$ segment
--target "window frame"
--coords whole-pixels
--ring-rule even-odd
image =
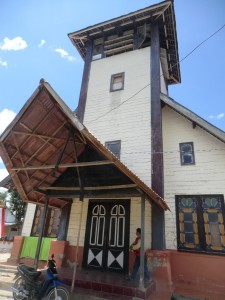
[[[56,238],[58,236],[60,228],[60,223],[62,214],[62,210],[58,208],[48,208],[47,210],[45,222],[44,226],[43,237]],[[39,224],[40,225],[41,223],[44,211],[44,207],[37,204],[35,212],[30,236],[39,236],[41,227],[37,225]],[[54,224],[55,218],[58,217],[58,225]],[[59,213],[57,217],[57,212],[59,212]]]
[[[192,142],[181,142],[183,143],[179,143],[180,160],[181,165],[184,166],[191,165],[195,165],[195,158],[194,147],[194,143]],[[193,162],[185,163],[183,159],[183,156],[188,153],[191,153],[192,154]],[[182,146],[184,145],[188,145],[186,144],[191,145],[192,149],[192,151],[190,152],[186,152],[182,151]]]
[[[211,238],[210,231],[207,236],[206,227],[209,222],[206,222],[204,214],[208,214],[208,211],[203,209],[203,202],[208,198],[215,198],[219,199],[221,206],[221,210],[216,213],[221,216],[223,223],[219,223],[219,216],[218,217],[218,228],[224,232],[225,232],[225,215],[224,194],[205,194],[203,195],[176,195],[175,198],[176,213],[176,217],[177,247],[178,251],[184,251],[200,253],[213,254],[217,254],[225,255],[225,234],[220,232],[222,249],[214,249],[218,246],[207,244],[207,238]],[[197,228],[197,233],[193,231],[193,235],[197,237],[199,244],[197,244],[195,248],[185,245],[184,241],[181,241],[181,235],[186,233],[180,229],[182,225],[180,212],[179,207],[179,202],[185,198],[192,198],[196,206],[196,223],[193,217],[193,227]],[[209,208],[209,211],[213,208]]]
[[[113,74],[111,75],[110,86],[110,92],[114,92],[122,90],[124,90],[124,84],[125,76],[125,72],[121,72],[119,73]],[[122,77],[122,84],[121,88],[114,89],[113,86],[115,78],[117,78],[118,77]]]
[[[112,140],[110,141],[106,141],[105,143],[105,147],[111,152],[119,159],[120,159],[121,151],[121,140]],[[118,144],[119,148],[118,146],[118,155],[111,150],[110,147],[107,146],[111,144]]]

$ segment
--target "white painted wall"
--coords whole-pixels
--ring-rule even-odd
[[[130,224],[130,243],[131,245],[134,241],[136,237],[136,229],[141,226],[141,198],[132,198],[131,201],[131,205]],[[147,200],[145,203],[145,249],[150,249],[151,247],[151,205]]]
[[[166,212],[166,224],[165,228],[166,232],[166,249],[176,249],[177,245],[176,238],[176,226],[175,203],[175,195],[195,195],[208,194],[225,194],[225,144],[221,142],[205,131],[197,126],[194,130],[192,126],[192,123],[171,109],[167,105],[162,109],[163,115],[163,136],[164,166],[165,198],[172,212]],[[184,142],[194,142],[195,161],[195,165],[181,166],[180,162],[179,143]]]
[[[141,178],[147,185],[151,186],[151,110],[150,106],[151,102],[150,87],[150,47],[140,49],[98,60],[92,62],[91,67],[85,112],[84,123],[87,127],[104,145],[106,141],[121,140],[121,160],[127,167]],[[114,92],[110,92],[110,85],[111,75],[125,71],[125,77],[124,90]],[[161,91],[167,95],[167,88],[160,64],[160,73]]]
[[[129,52],[92,62],[88,89],[87,100],[84,119],[84,123],[87,127],[104,145],[106,141],[121,140],[121,161],[124,163],[147,184],[151,185],[151,135],[150,124],[151,120],[150,105],[150,48],[146,48]],[[114,92],[110,92],[110,85],[111,75],[125,71],[125,79],[124,90]]]
[[[22,232],[22,236],[30,236],[33,222],[34,218],[35,211],[36,207],[36,205],[31,203],[28,203],[27,206],[26,213],[23,225]]]
[[[86,227],[87,214],[88,204],[88,199],[84,198],[83,202],[81,201],[77,198],[78,199],[73,199],[73,203],[71,209],[69,224],[68,228],[67,241],[69,241],[70,245],[75,246],[79,245],[80,246],[84,246],[85,233]]]

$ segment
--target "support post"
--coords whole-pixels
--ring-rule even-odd
[[[75,283],[76,274],[78,262],[77,263],[78,259],[79,246],[79,242],[81,230],[82,217],[83,211],[83,205],[84,201],[81,201],[81,207],[80,216],[79,225],[77,241],[76,250],[75,262],[74,266],[72,282],[71,287],[71,292],[73,292]]]
[[[160,89],[160,48],[159,29],[158,22],[151,23],[151,131],[152,153],[151,157],[152,165],[152,188],[159,196],[164,197],[164,185],[163,162],[163,147],[162,124],[162,114],[161,110]],[[164,229],[165,221],[164,210],[160,208],[156,205],[152,204],[152,249],[165,250],[165,227]]]
[[[144,268],[145,250],[145,242],[144,244],[145,238],[145,197],[146,196],[142,195],[141,200],[141,245],[140,262],[140,273],[139,288],[144,288]]]
[[[85,110],[86,103],[87,97],[88,84],[89,80],[90,70],[92,58],[92,43],[91,41],[87,41],[86,47],[86,51],[85,62],[84,67],[82,80],[80,93],[78,106],[77,113],[78,119],[79,119],[81,123],[83,123]]]
[[[38,267],[38,261],[41,247],[42,239],[44,231],[45,220],[46,218],[48,207],[49,199],[47,196],[45,199],[45,203],[43,215],[41,222],[41,226],[38,240],[37,248],[35,257],[34,262],[34,268],[37,269]]]

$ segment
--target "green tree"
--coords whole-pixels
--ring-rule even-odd
[[[21,225],[22,224],[25,213],[25,208],[26,204],[21,199],[17,191],[12,190],[11,192],[10,190],[10,195],[9,204],[10,204],[9,208],[10,212],[14,215],[16,219],[16,223],[19,225]]]
[[[0,192],[0,207],[5,207],[6,200],[7,194],[7,192]]]

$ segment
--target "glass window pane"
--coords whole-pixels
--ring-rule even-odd
[[[209,229],[211,236],[211,245],[214,246],[221,246],[222,244],[220,233],[219,226],[220,225],[211,223],[209,225]]]
[[[116,141],[109,141],[105,142],[105,145],[117,158],[121,158],[120,157],[121,141],[120,140]]]
[[[187,243],[194,244],[194,234],[192,233],[185,233],[185,242]]]
[[[184,153],[183,156],[183,163],[187,164],[192,163],[193,163],[193,159],[192,154],[188,153]]]
[[[195,163],[194,158],[194,153],[193,142],[188,142],[190,143],[181,143],[179,144],[180,150],[180,155],[181,163],[182,165],[189,164],[193,164]]]
[[[208,221],[211,222],[218,222],[218,214],[216,213],[208,213]]]
[[[184,231],[186,232],[190,232],[188,233],[192,232],[193,233],[194,232],[193,227],[193,223],[191,223],[185,222],[184,225]]]
[[[183,152],[191,152],[192,150],[192,148],[190,144],[185,144],[181,146],[182,153]]]
[[[111,75],[110,90],[111,92],[121,90],[125,89],[124,88],[124,72],[120,73]]]
[[[192,221],[193,220],[192,213],[183,213],[184,222],[187,221]]]

